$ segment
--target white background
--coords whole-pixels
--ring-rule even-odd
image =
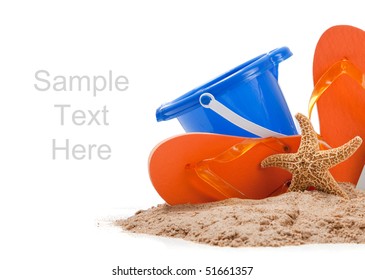
[[[154,190],[148,178],[147,163],[149,152],[158,142],[183,131],[176,120],[160,123],[155,122],[155,110],[161,103],[169,101],[197,86],[247,60],[281,46],[288,46],[295,55],[279,65],[279,81],[292,113],[307,113],[307,106],[312,87],[312,60],[316,43],[325,29],[338,24],[348,24],[365,29],[364,12],[359,6],[360,1],[230,1],[150,1],[11,1],[11,4],[0,3],[0,122],[1,126],[0,219],[0,279],[128,279],[141,279],[112,276],[110,271],[117,266],[126,267],[191,267],[204,270],[206,266],[254,266],[254,272],[250,279],[299,279],[317,278],[337,279],[364,274],[362,267],[365,247],[361,245],[323,245],[277,248],[216,248],[182,241],[129,234],[105,225],[105,220],[132,215],[138,209],[145,209],[163,202]],[[62,93],[51,91],[41,92],[34,89],[35,72],[42,69],[49,71],[52,77],[59,75],[107,75],[110,69],[114,74],[128,76],[130,87],[127,92],[105,91],[94,97],[87,91]],[[113,150],[111,160],[52,160],[51,140],[64,141],[67,137],[73,144],[109,144]],[[73,109],[96,110],[108,105],[110,126],[75,126],[70,123],[60,127],[60,113],[54,108],[54,104],[71,104]]]

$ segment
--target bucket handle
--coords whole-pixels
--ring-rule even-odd
[[[268,137],[280,137],[285,135],[271,130],[257,124],[246,119],[234,112],[224,105],[215,99],[213,95],[209,93],[204,93],[200,95],[199,101],[201,105],[205,108],[209,108],[210,109],[228,121],[237,126],[251,133],[263,138]]]

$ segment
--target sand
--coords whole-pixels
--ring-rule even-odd
[[[162,204],[147,210],[140,210],[133,216],[123,220],[119,220],[114,223],[128,231],[139,233],[183,239],[195,242],[218,246],[243,247],[272,246],[270,247],[322,243],[365,243],[365,192],[354,188],[347,184],[340,184],[349,196],[349,200],[336,196],[316,191],[296,192],[290,192],[282,195],[261,200],[244,200],[235,198],[217,202],[201,204],[191,204],[172,206]]]

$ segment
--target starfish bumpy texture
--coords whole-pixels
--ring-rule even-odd
[[[309,119],[298,112],[296,116],[302,131],[302,136],[299,148],[297,153],[278,154],[269,156],[261,162],[261,167],[278,167],[287,170],[292,173],[292,180],[288,191],[305,191],[309,187],[313,186],[319,191],[341,196],[348,199],[347,195],[339,186],[329,171],[330,168],[349,158],[358,148],[363,141],[358,135],[345,144],[337,148],[326,150],[320,150],[318,138]]]

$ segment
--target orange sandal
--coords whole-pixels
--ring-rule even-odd
[[[157,145],[151,153],[149,160],[149,167],[150,179],[160,196],[171,205],[187,203],[201,203],[220,200],[233,197],[240,198],[259,199],[280,194],[287,191],[287,184],[291,178],[291,174],[284,170],[271,168],[265,169],[260,167],[261,161],[271,154],[297,151],[300,141],[300,136],[291,136],[276,138],[272,137],[266,138],[247,138],[225,135],[202,133],[189,133],[170,138]]]
[[[316,103],[317,105],[320,127],[320,133],[330,146],[337,147],[354,137],[359,136],[365,140],[365,33],[363,30],[350,26],[341,25],[332,27],[323,33],[317,44],[314,56],[313,68],[314,90],[311,97],[309,105],[309,118]],[[365,162],[365,145],[362,145],[357,153],[345,162],[333,168],[331,172],[337,181],[345,181],[350,182],[356,185],[358,181]]]

